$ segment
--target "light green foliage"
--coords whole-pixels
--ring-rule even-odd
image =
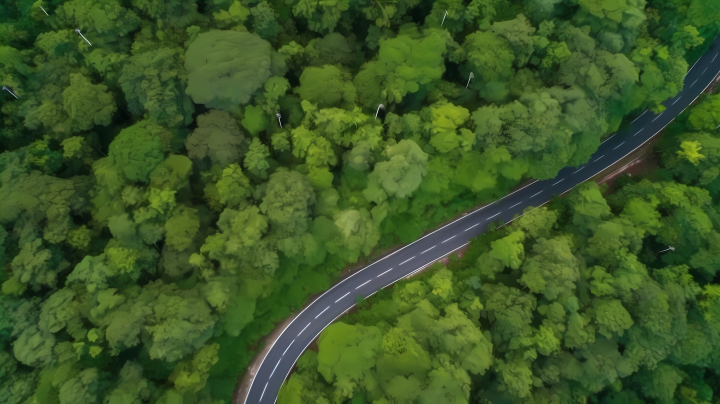
[[[59,390],[59,400],[60,404],[70,404],[74,403],[83,404],[92,404],[96,402],[96,398],[99,381],[98,380],[98,370],[95,368],[88,368],[83,370],[75,376],[63,383]]]
[[[273,229],[282,237],[289,237],[301,235],[307,230],[307,219],[310,214],[310,208],[315,202],[315,194],[307,178],[298,172],[281,169],[271,175],[267,186],[265,197],[260,205],[261,210],[267,215],[273,225]]]
[[[599,1],[595,0],[579,0],[578,3],[589,12],[594,15],[601,18],[607,18],[619,23],[623,21],[623,13],[624,13],[633,9],[635,4],[633,2],[625,1],[611,1],[603,0]]]
[[[520,281],[526,285],[535,293],[542,293],[546,298],[553,300],[563,295],[571,294],[576,287],[575,283],[579,278],[579,263],[572,253],[570,240],[566,238],[555,238],[551,239],[539,239],[532,247],[533,254],[528,257],[522,267],[524,273]]]
[[[105,255],[101,254],[100,256],[94,257],[88,255],[79,263],[67,277],[67,282],[70,284],[74,282],[83,282],[89,292],[93,292],[97,290],[103,290],[108,288],[107,280],[116,275],[105,263]]]
[[[121,131],[119,135],[110,143],[108,162],[111,167],[116,167],[128,180],[148,182],[150,172],[163,161],[166,149],[160,138],[166,134],[166,130],[151,121],[142,121]]]
[[[68,86],[62,91],[60,87],[53,85],[43,90],[44,94],[41,103],[37,108],[33,108],[32,104],[27,104],[29,108],[26,113],[25,126],[31,129],[37,129],[42,127],[60,136],[66,136],[70,133],[89,130],[97,125],[106,126],[110,123],[117,108],[114,99],[104,84],[93,85],[90,80],[80,73],[70,75]]]
[[[529,396],[533,381],[532,372],[527,361],[523,360],[519,355],[513,355],[512,360],[507,361],[499,360],[498,368],[502,381],[501,390],[506,391],[511,395],[515,397],[522,398]]]
[[[342,100],[348,103],[355,103],[356,93],[355,87],[350,80],[351,75],[340,70],[336,67],[331,65],[327,65],[322,67],[307,67],[300,77],[300,86],[295,88],[294,92],[299,95],[302,99],[317,104],[319,108],[323,108],[333,106]]]
[[[205,386],[211,366],[218,362],[218,354],[219,344],[206,345],[195,352],[191,361],[185,361],[178,363],[169,378],[174,384],[179,391],[196,393]]]
[[[615,218],[610,221],[598,225],[594,235],[588,241],[587,255],[596,258],[601,264],[612,266],[616,265],[625,258],[622,256],[628,251],[635,253],[639,250],[642,245],[643,231],[635,228],[631,222]]]
[[[463,46],[468,56],[469,69],[477,75],[477,80],[473,83],[473,89],[480,82],[500,81],[508,78],[512,71],[512,65],[516,59],[511,48],[509,41],[502,37],[491,32],[484,31],[479,31],[467,36]]]
[[[456,298],[453,292],[452,277],[452,272],[445,268],[440,268],[428,281],[428,285],[431,289],[429,298],[436,302],[436,306],[443,306],[451,302]]]
[[[250,181],[243,173],[240,167],[236,164],[230,164],[227,168],[223,169],[221,177],[216,184],[216,187],[220,203],[230,208],[238,208],[243,209],[248,206],[248,199],[251,195]]]
[[[107,394],[108,402],[114,404],[133,404],[139,401],[149,400],[152,395],[155,386],[147,379],[142,376],[143,370],[139,364],[130,361],[126,361],[119,373],[119,380],[117,386]]]
[[[185,67],[188,72],[188,86],[185,92],[190,95],[195,103],[205,104],[209,108],[221,109],[225,110],[235,106],[247,104],[252,94],[272,76],[283,76],[287,69],[284,61],[267,41],[254,34],[234,31],[209,31],[201,34],[193,41],[185,54]]]
[[[427,161],[428,157],[413,140],[403,140],[394,146],[388,146],[383,153],[387,160],[377,163],[373,171],[368,177],[368,188],[362,192],[366,199],[379,203],[390,197],[405,198],[409,196],[417,189],[426,173]]]
[[[142,292],[120,304],[116,302],[111,303],[100,323],[106,327],[106,338],[111,349],[117,353],[140,343],[140,332],[148,333],[143,343],[152,358],[171,362],[176,361],[195,350],[195,346],[201,345],[212,336],[216,318],[196,289],[180,290],[173,284],[166,285],[159,281],[154,281],[142,288]]]
[[[705,320],[716,330],[720,330],[720,286],[712,285],[706,285],[702,293],[703,298],[700,303]]]
[[[356,259],[349,258],[349,262],[355,262],[360,254],[368,255],[379,240],[380,236],[379,230],[373,221],[370,213],[365,209],[360,210],[347,210],[339,212],[335,215],[335,223],[339,229],[342,236],[341,244],[350,251],[350,256]]]
[[[430,142],[439,152],[446,153],[456,149],[461,145],[463,150],[470,151],[475,141],[475,135],[468,129],[460,129],[460,134],[457,133],[456,129],[465,123],[471,115],[467,109],[449,103],[442,105],[434,104],[431,108],[432,119],[430,131],[433,135]]]
[[[619,336],[623,336],[623,331],[629,328],[634,323],[630,315],[623,306],[620,300],[614,299],[601,299],[594,302],[595,317],[598,325],[599,325],[598,332],[608,338],[612,338],[614,334]]]
[[[291,87],[287,79],[283,77],[279,77],[275,76],[270,78],[265,82],[263,95],[264,101],[263,108],[268,115],[273,116],[279,109],[279,99],[284,97],[286,93]]]
[[[546,68],[550,68],[552,66],[563,62],[569,58],[573,53],[568,49],[567,45],[564,41],[562,42],[554,42],[547,47],[546,50],[547,54],[542,60],[541,66]]]
[[[508,341],[531,335],[531,330],[529,325],[532,321],[533,311],[536,307],[537,303],[536,299],[533,295],[527,294],[516,288],[510,288],[501,284],[484,284],[481,288],[483,292],[483,305],[486,311],[493,314],[495,320],[492,327],[493,335],[493,340],[497,346],[501,341]]]
[[[258,271],[272,274],[277,268],[277,254],[269,247],[267,239],[261,240],[262,236],[268,231],[268,218],[260,213],[258,207],[252,206],[240,211],[225,208],[218,221],[220,232],[207,238],[200,251],[207,254],[210,258],[219,261],[221,272],[234,274],[238,271],[253,273]]]
[[[270,155],[268,147],[261,142],[259,138],[254,138],[250,145],[249,149],[245,156],[243,163],[244,167],[252,174],[263,179],[267,178],[267,169],[270,167],[267,159]]]
[[[443,56],[446,52],[446,43],[441,33],[433,29],[426,30],[424,34],[418,33],[416,27],[410,27],[406,32],[392,39],[381,41],[377,62],[371,62],[365,65],[365,69],[358,74],[353,82],[358,90],[358,102],[371,108],[377,108],[376,100],[389,103],[400,103],[408,93],[416,93],[422,88],[433,89],[433,84],[441,78],[444,71]],[[375,83],[370,85],[367,81]]]
[[[168,219],[164,226],[166,233],[166,242],[169,247],[177,251],[184,251],[189,247],[200,228],[200,221],[196,210],[191,208],[181,207],[174,212],[172,217]]]
[[[661,102],[676,95],[681,87],[686,72],[689,67],[685,59],[680,57],[680,53],[676,51],[671,52],[653,38],[640,38],[638,42],[638,46],[633,52],[630,58],[637,66],[642,68],[643,72],[640,78],[641,87],[634,87],[634,96],[645,100],[655,111],[663,111],[665,107],[658,104]]]
[[[55,345],[55,337],[41,331],[38,326],[33,325],[26,328],[18,335],[13,345],[13,352],[16,359],[24,365],[36,367],[43,367],[49,365],[52,359],[53,354],[52,350]]]
[[[57,8],[55,18],[50,22],[54,26],[69,26],[81,28],[85,32],[94,35],[100,34],[106,41],[111,41],[117,37],[124,36],[138,27],[141,20],[132,10],[122,7],[121,2],[114,0],[106,0],[95,2],[88,0],[72,0]]]
[[[700,153],[701,147],[699,142],[695,141],[685,141],[681,143],[681,149],[677,153],[680,158],[686,159],[690,162],[695,165],[699,164],[700,160],[707,157]]]
[[[515,64],[519,67],[523,67],[529,60],[535,50],[533,36],[536,30],[523,14],[518,14],[515,19],[492,23],[491,32],[507,40],[511,47],[515,56]]]
[[[243,134],[236,120],[228,112],[215,110],[212,110],[207,113],[197,116],[197,123],[198,127],[187,137],[185,144],[188,151],[188,157],[195,159],[201,159],[208,157],[213,164],[219,164],[224,167],[232,163],[237,163],[240,161],[244,139]]]
[[[318,372],[329,382],[336,384],[361,381],[375,364],[377,355],[380,351],[382,346],[382,336],[380,330],[375,327],[352,326],[342,322],[338,322],[329,326],[321,335],[317,342],[320,349],[318,356]]]
[[[489,254],[490,257],[499,260],[503,266],[509,267],[513,269],[518,269],[524,260],[525,256],[523,242],[526,235],[521,231],[514,231],[504,238],[491,242],[492,249]]]
[[[696,131],[714,131],[720,123],[720,114],[717,109],[720,108],[720,96],[710,96],[691,110],[688,121],[692,129]]]
[[[306,19],[310,30],[320,33],[329,32],[333,32],[335,28],[340,20],[342,12],[348,10],[350,1],[348,0],[332,0],[322,3],[316,0],[301,0],[293,6],[293,13],[296,17],[300,16]]]
[[[35,239],[31,242],[24,243],[18,253],[12,261],[11,266],[13,277],[22,284],[27,284],[34,289],[38,289],[42,286],[47,286],[51,287],[55,286],[57,279],[57,273],[61,270],[67,267],[67,262],[58,262],[57,255],[52,253],[52,251],[44,247],[42,239]]]
[[[687,69],[714,39],[720,8],[718,0],[435,0],[242,1],[238,0],[19,0],[0,2],[0,80],[21,98],[2,92],[0,178],[0,402],[12,404],[165,404],[230,402],[236,379],[251,365],[267,333],[336,282],[352,261],[367,266],[374,258],[534,180],[554,178],[563,166],[582,167],[606,137],[647,106],[657,113],[683,85]],[[323,332],[316,351],[303,354],[277,400],[284,404],[588,403],[712,403],[718,394],[720,308],[716,274],[720,271],[719,182],[716,96],[708,95],[667,129],[657,149],[663,156],[654,173],[621,177],[610,189],[585,183],[493,231],[478,235],[457,255],[369,297],[354,292],[357,307]],[[455,237],[428,252],[454,249]],[[92,46],[73,31],[80,28]]]
[[[578,192],[572,195],[573,203],[573,214],[572,219],[573,223],[584,230],[593,231],[600,224],[602,219],[607,218],[610,214],[610,208],[600,192],[600,190],[594,182],[584,183],[578,188]]]
[[[672,39],[675,44],[686,49],[691,49],[700,45],[704,43],[705,38],[701,37],[696,27],[690,25],[686,25],[682,29],[675,32]]]
[[[552,210],[550,210],[545,207],[539,207],[537,208],[526,208],[522,215],[516,222],[516,226],[523,230],[526,236],[536,238],[549,236],[551,231],[557,224],[558,215]]]
[[[466,5],[463,2],[455,0],[441,0],[433,3],[433,7],[431,13],[426,18],[425,22],[427,26],[438,27],[442,24],[442,28],[447,29],[452,32],[462,31],[464,27],[472,26],[475,20],[482,15],[481,26],[484,26],[495,17],[497,12],[494,6],[497,2],[485,0],[474,0]]]
[[[97,85],[93,85],[86,77],[80,74],[73,74],[70,79],[70,86],[62,92],[63,100],[63,107],[71,122],[70,126],[73,131],[85,131],[90,129],[97,125],[107,126],[111,121],[113,115],[117,109],[113,98],[107,91],[107,87],[101,84]]]
[[[634,226],[645,231],[647,233],[655,235],[662,226],[662,222],[659,220],[661,216],[656,208],[659,203],[660,202],[655,199],[649,202],[643,199],[637,198],[633,198],[628,201],[623,210],[620,217],[628,219]]]
[[[238,0],[234,0],[227,10],[221,10],[217,12],[213,12],[213,17],[223,29],[233,25],[240,25],[244,23],[251,14],[250,10],[243,6],[242,2]]]
[[[267,129],[269,123],[268,116],[264,110],[260,107],[257,107],[252,105],[248,105],[245,109],[245,115],[241,123],[245,129],[254,136],[256,136],[261,132]]]

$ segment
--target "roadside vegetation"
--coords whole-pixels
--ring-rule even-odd
[[[406,242],[474,206],[497,199],[525,180],[553,178],[562,167],[583,165],[604,138],[618,129],[626,115],[663,110],[661,103],[681,90],[685,73],[720,30],[720,0],[443,0],[353,1],[272,0],[21,0],[0,2],[0,84],[8,88],[0,96],[0,402],[12,404],[229,403],[238,379],[275,325],[333,283],[344,267]],[[631,303],[646,288],[677,307],[672,277],[658,278],[653,269],[659,261],[642,255],[648,243],[675,245],[676,251],[661,257],[689,285],[682,304],[697,304],[694,331],[709,333],[714,299],[708,294],[717,258],[712,206],[719,172],[714,154],[714,99],[709,99],[676,137],[653,184],[625,185],[626,199],[604,201],[599,190],[586,185],[582,194],[537,211],[511,227],[482,237],[463,261],[432,272],[416,292],[385,313],[384,327],[363,310],[344,326],[357,342],[368,332],[367,365],[380,353],[377,342],[388,338],[388,355],[403,355],[409,347],[427,355],[413,380],[400,368],[385,369],[376,381],[404,377],[395,388],[360,378],[376,366],[353,368],[352,379],[339,374],[322,350],[345,335],[334,326],[325,332],[317,358],[308,353],[283,393],[282,400],[402,400],[395,393],[413,394],[447,384],[448,372],[462,382],[445,395],[460,403],[501,393],[517,399],[551,389],[553,379],[585,394],[606,386],[618,387],[619,374],[653,378],[654,364],[706,402],[707,392],[684,366],[709,367],[669,352],[691,332],[634,311],[647,306]],[[592,340],[624,348],[622,373],[595,378],[595,385],[579,390],[551,366],[574,352],[597,352]],[[618,285],[617,262],[594,261],[602,248],[638,257],[630,285]],[[563,259],[576,273],[551,292],[545,291],[541,261]],[[514,298],[517,289],[525,311],[510,325],[496,326],[491,301]],[[631,356],[624,338],[656,338],[646,330],[674,335],[659,348],[646,347],[652,359]],[[432,324],[445,321],[447,333],[426,330],[402,343],[399,331],[411,312]],[[585,271],[601,267],[614,290],[581,292]],[[596,297],[613,310],[627,310],[619,324],[596,323]],[[560,330],[571,318],[588,339],[571,341]],[[560,307],[564,314],[541,328],[537,320]],[[637,209],[649,223],[622,216],[626,209]],[[471,382],[484,373],[497,388]],[[533,217],[545,222],[518,228]],[[514,326],[526,334],[513,340]]]

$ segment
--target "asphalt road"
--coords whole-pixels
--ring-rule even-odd
[[[368,296],[424,267],[449,253],[462,247],[472,239],[486,230],[489,223],[500,219],[509,223],[515,214],[521,214],[527,206],[538,206],[546,202],[555,194],[560,195],[601,172],[642,145],[667,125],[700,95],[720,70],[720,35],[715,40],[708,51],[689,71],[685,79],[685,88],[679,95],[665,103],[667,110],[657,116],[648,110],[633,122],[630,129],[618,133],[606,140],[586,164],[580,167],[562,169],[555,179],[534,182],[491,204],[470,213],[371,264],[335,285],[314,301],[297,316],[274,343],[260,366],[252,383],[246,400],[247,404],[271,404],[276,401],[280,388],[296,361],[310,343],[331,323],[354,305],[357,295]]]

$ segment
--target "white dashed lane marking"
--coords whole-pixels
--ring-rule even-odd
[[[554,186],[558,184],[564,180],[565,179],[560,179],[562,180],[555,182],[557,183],[552,184],[552,186]]]
[[[656,121],[658,119],[662,116],[662,113],[659,115],[654,119],[653,120],[652,122]]]
[[[584,169],[586,167],[583,167],[579,169],[572,174],[574,174]]]
[[[498,213],[488,218],[489,219],[491,219],[499,215],[501,212]]]
[[[349,292],[347,293],[340,298],[335,301],[335,303],[337,303],[351,293]]]
[[[270,377],[272,377],[272,376],[277,368],[280,362],[281,361],[278,361],[275,367],[271,373]]]
[[[316,319],[331,307],[329,306],[327,307],[314,318]]]
[[[648,111],[646,109],[641,115],[634,119],[631,123],[633,123],[639,119],[641,117]]]
[[[432,250],[435,246],[431,247],[427,249],[420,253],[423,254],[428,251]]]
[[[623,142],[617,146],[611,150],[615,150],[624,144],[626,142]]]
[[[672,105],[676,105],[674,104],[676,103],[683,97],[681,96],[677,98],[672,104]]]
[[[414,256],[412,257],[407,260],[402,262],[400,265],[404,265],[403,264],[408,262],[414,258],[416,257]]]
[[[520,205],[522,202],[523,201],[519,202],[518,203],[514,205],[509,208],[510,209],[514,208],[516,206]]]
[[[309,327],[310,323],[309,322],[298,335],[298,336],[304,332],[306,328],[307,329]]]
[[[693,84],[689,87],[691,88],[695,85],[698,80],[697,78],[694,83],[693,81]]]
[[[538,195],[544,191],[541,191],[531,196],[530,198],[534,197]]]
[[[453,236],[443,241],[442,243],[444,243],[454,238],[456,236]]]
[[[467,231],[479,225],[479,224],[480,223],[476,224],[464,230],[465,231]]]
[[[264,393],[266,389],[269,382],[267,382],[264,388],[260,398],[260,401],[262,401],[262,397],[264,396]]]
[[[599,157],[595,160],[594,161],[596,162],[602,158],[603,156],[604,158],[604,155]]]
[[[641,130],[637,132],[637,133],[633,135],[633,137],[637,135],[643,131],[643,129],[641,129]]]
[[[290,346],[294,343],[295,339],[293,339],[293,340],[288,346],[284,352],[282,356],[284,356],[287,351],[289,350]]]
[[[366,282],[362,284],[355,288],[358,289],[363,286],[370,282],[370,280],[366,281]]]
[[[387,273],[393,269],[394,268],[391,268],[386,271],[376,276],[377,277],[379,277]]]

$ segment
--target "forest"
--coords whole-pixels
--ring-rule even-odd
[[[282,388],[278,404],[321,403],[380,404],[399,403],[488,403],[717,404],[720,393],[720,286],[714,280],[720,267],[720,169],[720,138],[708,131],[720,125],[718,110],[720,95],[704,96],[698,105],[672,123],[656,148],[661,150],[660,167],[648,175],[619,177],[612,192],[589,181],[577,187],[566,197],[553,199],[547,206],[526,208],[522,216],[474,239],[461,259],[451,254],[448,265],[436,263],[426,272],[381,291],[359,304],[359,309],[327,327],[319,337],[316,350],[307,350],[298,361],[296,370]]]
[[[602,140],[647,108],[657,113],[682,88],[684,75],[720,31],[720,0],[16,0],[0,2],[0,398],[2,404],[229,404],[238,381],[274,326],[335,282],[344,268],[369,261],[474,207],[498,199],[527,180],[553,178],[562,167],[583,165]],[[662,140],[662,164],[650,178],[626,180],[612,195],[589,183],[508,225],[478,238],[463,258],[373,296],[357,312],[324,330],[316,352],[306,352],[281,392],[279,403],[459,403],[716,402],[720,319],[720,288],[712,282],[720,262],[720,220],[714,208],[720,197],[720,145],[714,129],[720,124],[719,96],[709,96],[671,125]]]

